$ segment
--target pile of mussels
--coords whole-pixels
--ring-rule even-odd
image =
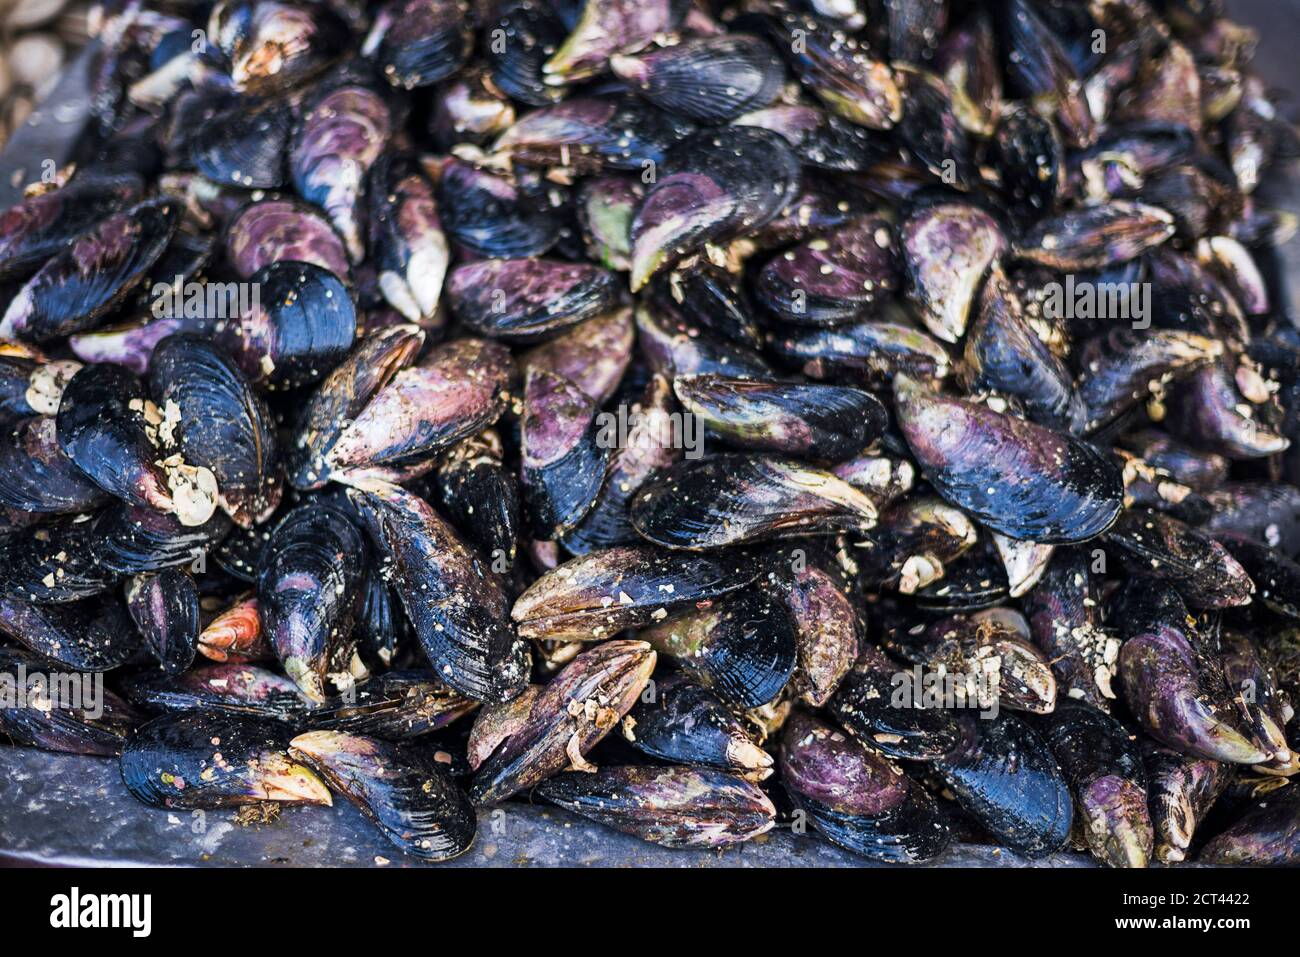
[[[726,845],[789,826],[880,861],[928,862],[956,841],[992,843],[1035,858],[1073,845],[1114,867],[1184,860],[1276,864],[1300,859],[1300,726],[1300,456],[1300,333],[1290,317],[1276,252],[1297,221],[1256,198],[1264,171],[1300,155],[1296,136],[1249,67],[1255,37],[1209,0],[479,0],[126,2],[106,11],[83,156],[0,217],[0,677],[46,676],[45,696],[3,705],[0,732],[18,745],[119,758],[124,785],[144,803],[176,810],[348,798],[408,855],[440,861],[471,846],[478,805],[541,800],[667,847]],[[107,674],[99,708],[58,699],[69,676]]]

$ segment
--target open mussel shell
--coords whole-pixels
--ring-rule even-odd
[[[307,401],[295,435],[286,452],[289,480],[298,489],[320,488],[328,479],[330,470],[324,458],[371,400],[402,369],[412,362],[424,342],[425,334],[415,326],[401,325],[386,328],[362,339],[346,358],[330,373]]]
[[[750,455],[729,454],[679,462],[661,476],[650,481],[631,501],[633,527],[647,540],[672,549],[703,550],[802,535],[869,530],[876,524],[877,510],[868,496],[831,474],[795,461]]]
[[[234,358],[249,381],[269,390],[295,389],[321,379],[342,360],[352,345],[357,333],[356,308],[343,281],[329,271],[311,263],[283,260],[268,264],[250,279],[251,285],[258,290],[258,303],[251,311],[226,324],[218,331],[218,340]]]
[[[197,586],[189,573],[179,569],[168,569],[154,573],[144,573],[133,577],[127,584],[125,592],[126,607],[138,630],[145,640],[145,646],[159,663],[164,673],[174,675],[186,671],[194,661],[200,630],[200,606]]]
[[[988,721],[966,714],[958,718],[962,736],[960,745],[932,765],[960,805],[1003,845],[1031,857],[1044,856],[1062,848],[1069,839],[1073,817],[1073,802],[1067,782],[1048,745],[1026,722],[1009,713]]]
[[[453,157],[443,164],[438,181],[437,196],[439,215],[448,238],[478,256],[509,259],[544,255],[558,240],[562,219],[544,198],[531,195],[516,182]]]
[[[361,84],[345,84],[328,90],[312,101],[300,123],[289,154],[289,168],[292,182],[299,195],[324,210],[344,241],[350,258],[355,263],[364,257],[363,198],[367,173],[386,146],[392,129],[392,117],[387,103],[379,94]]]
[[[777,255],[758,273],[755,298],[782,320],[798,325],[836,325],[882,317],[884,305],[902,284],[891,224],[881,216],[866,217],[825,235],[808,240]]]
[[[933,798],[894,764],[808,712],[796,711],[784,725],[780,758],[782,778],[788,793],[818,831],[835,844],[872,859],[895,863],[916,863],[932,859],[946,851],[950,838],[948,827],[941,819]]]
[[[1142,742],[1144,765],[1147,771],[1150,814],[1155,833],[1155,858],[1163,863],[1176,863],[1184,860],[1199,826],[1231,780],[1234,766],[1207,759],[1184,755],[1148,739]]]
[[[1013,538],[1048,544],[1066,544],[1095,537],[1111,526],[1123,507],[1123,485],[1118,467],[1096,449],[1076,439],[977,404],[932,393],[911,378],[900,375],[894,380],[898,423],[924,475],[942,496],[991,528]]]
[[[502,581],[424,500],[402,488],[373,480],[347,492],[372,542],[391,567],[389,580],[398,594],[428,660],[439,678],[461,693],[480,701],[500,702],[517,695],[528,679],[529,663],[528,645],[515,636],[507,611],[507,601]],[[464,596],[475,595],[471,603]]]
[[[517,598],[511,613],[522,637],[574,641],[607,639],[625,629],[645,627],[676,613],[711,604],[715,599],[753,583],[761,570],[753,555],[739,551],[708,554],[672,553],[642,543],[594,551],[573,559],[542,575]]]
[[[163,715],[143,725],[129,737],[120,759],[122,779],[132,796],[152,807],[179,809],[215,809],[269,801],[332,805],[331,793],[313,771],[291,759],[287,752],[293,727],[274,720],[218,711],[190,711]]]
[[[1184,602],[1166,585],[1147,579],[1130,579],[1122,588],[1110,615],[1120,624],[1125,639],[1118,660],[1126,704],[1141,727],[1155,740],[1181,753],[1232,764],[1260,764],[1269,756],[1238,727],[1222,674],[1198,650],[1200,639],[1191,625]]]
[[[884,430],[888,417],[883,405],[870,393],[838,386],[704,376],[678,376],[673,385],[684,410],[701,418],[705,427],[735,448],[789,455],[819,461],[837,461],[868,445]]]
[[[1112,867],[1141,868],[1147,866],[1154,844],[1154,832],[1148,808],[1147,775],[1139,750],[1122,724],[1087,703],[1066,699],[1059,702],[1054,712],[1040,719],[1039,727],[1071,784],[1088,848],[1096,859]]]
[[[1160,512],[1144,509],[1124,510],[1106,536],[1105,547],[1130,571],[1168,582],[1180,591],[1188,602],[1199,607],[1216,608],[1249,604],[1255,587],[1246,571],[1230,552],[1208,535]]]
[[[55,254],[14,296],[0,322],[0,339],[25,339],[42,342],[91,328],[140,284],[166,249],[179,222],[179,206],[171,199],[149,201],[106,217]]]
[[[23,278],[35,271],[77,237],[84,234],[106,217],[120,209],[139,194],[141,180],[133,175],[99,177],[84,174],[60,188],[26,197],[0,214],[0,280]]]
[[[689,39],[674,46],[650,50],[634,56],[614,55],[610,60],[610,70],[641,95],[667,111],[706,123],[718,123],[733,119],[741,114],[767,105],[778,96],[785,78],[783,63],[763,39],[746,33]]]
[[[460,321],[480,334],[510,342],[525,342],[544,338],[608,310],[618,300],[619,284],[615,274],[593,265],[546,259],[494,259],[465,264],[453,270],[448,279],[446,292],[450,307]]]
[[[241,278],[248,280],[270,263],[284,260],[312,263],[346,280],[351,274],[350,261],[343,241],[322,213],[313,207],[289,199],[267,199],[250,203],[234,216],[227,227],[224,244],[227,260]]]
[[[15,597],[0,597],[0,634],[4,634],[45,658],[79,672],[102,672],[111,670],[131,660],[139,649],[139,637],[121,601],[114,594],[54,604],[23,601]]]
[[[369,248],[377,273],[377,282],[384,299],[409,321],[431,323],[436,315],[450,256],[447,240],[442,231],[433,185],[414,161],[386,153],[374,162],[369,185]]]
[[[225,0],[213,6],[206,33],[228,59],[230,76],[237,91],[261,96],[280,92],[295,86],[324,69],[335,59],[347,41],[348,27],[342,18],[327,5],[298,6],[267,0]]]
[[[776,808],[762,790],[739,775],[704,767],[650,767],[624,766],[600,769],[591,774],[566,774],[541,783],[535,793],[540,797],[570,811],[646,841],[672,848],[697,847],[718,847],[745,841],[769,831],[776,823]]]
[[[682,676],[670,674],[655,680],[652,688],[630,711],[631,731],[625,731],[634,747],[646,754],[665,761],[714,767],[742,774],[751,780],[761,780],[771,774],[772,757],[755,743],[745,726],[712,691]]]
[[[312,727],[374,737],[394,741],[416,738],[442,728],[478,707],[478,702],[455,691],[429,670],[388,671],[371,678],[348,695],[328,701],[325,705],[313,709],[310,716]]]
[[[325,699],[327,677],[352,669],[351,632],[359,596],[365,548],[362,536],[345,513],[327,504],[307,503],[293,510],[275,529],[261,558],[257,586],[258,607],[263,628],[283,667],[308,698],[319,703]]]
[[[24,512],[66,514],[92,511],[109,499],[108,493],[87,477],[59,447],[56,434],[56,420],[50,416],[37,416],[3,424],[0,434],[0,505]]]
[[[1007,242],[996,220],[977,206],[960,202],[927,204],[915,212],[902,224],[900,231],[907,292],[926,328],[944,342],[957,343],[962,336],[982,281],[990,266],[1007,249]]]
[[[757,589],[748,589],[639,632],[639,637],[660,652],[674,658],[686,672],[734,707],[746,709],[759,707],[773,701],[789,683],[798,657],[795,624],[786,607],[773,597]]]
[[[521,424],[521,487],[525,509],[536,535],[543,540],[556,539],[571,531],[594,506],[606,476],[612,443],[602,440],[603,431],[596,430],[595,419],[598,407],[593,399],[563,376],[533,366],[528,371],[524,389],[524,408]]]
[[[436,348],[417,366],[397,371],[343,430],[323,455],[317,479],[330,478],[351,484],[364,479],[402,481],[429,472],[438,453],[493,424],[505,409],[507,388],[512,369],[510,356],[504,346],[478,339],[459,339]]]
[[[202,666],[172,675],[153,669],[138,671],[123,678],[120,683],[124,694],[137,706],[157,711],[180,712],[200,710],[217,711],[290,721],[303,719],[312,704],[301,694],[292,680],[276,672],[247,663],[222,663]]]
[[[1252,806],[1234,823],[1207,843],[1197,859],[1200,863],[1236,866],[1294,866],[1300,859],[1300,789],[1290,785],[1272,793]]]
[[[376,11],[370,32],[361,46],[362,54],[372,58],[387,81],[395,87],[408,90],[435,84],[455,73],[465,61],[473,46],[472,19],[468,4],[461,0],[390,0]]]
[[[530,166],[549,167],[575,173],[623,170],[642,174],[664,162],[670,151],[694,130],[693,124],[631,96],[605,97],[584,97],[571,98],[527,113],[500,136],[494,145],[495,152],[508,154],[515,162]]]
[[[592,769],[583,756],[615,727],[643,692],[657,661],[656,653],[643,641],[619,640],[603,643],[578,655],[537,694],[526,716],[519,720],[478,769],[469,794],[476,804],[495,804],[572,766],[581,770]]]
[[[771,221],[795,198],[799,183],[799,162],[782,137],[757,127],[726,127],[714,132],[700,133],[682,143],[670,153],[632,222],[631,288],[635,291],[644,286],[651,277],[689,255],[702,251],[706,244],[724,244],[741,233],[756,230]]]
[[[190,160],[196,170],[213,183],[227,183],[243,189],[276,189],[286,182],[286,154],[295,122],[295,111],[287,101],[275,99],[252,109],[239,101],[230,108],[216,113],[201,125],[190,141]]]
[[[275,425],[265,401],[255,392],[232,358],[198,336],[172,335],[157,346],[150,361],[150,383],[153,394],[169,413],[174,405],[179,418],[172,424],[174,443],[190,466],[209,470],[216,479],[222,508],[240,525],[247,527],[266,518],[279,502],[281,484]]]
[[[946,754],[956,746],[960,738],[954,712],[935,707],[927,707],[913,695],[897,695],[900,684],[896,677],[904,671],[873,647],[866,647],[851,671],[847,674],[828,704],[829,711],[847,731],[869,748],[891,758],[914,760],[934,760]]]

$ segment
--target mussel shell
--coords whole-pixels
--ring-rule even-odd
[[[640,632],[639,636],[660,652],[674,657],[684,670],[731,705],[743,709],[756,708],[775,700],[792,677],[797,658],[797,641],[794,623],[786,606],[753,588],[722,599],[710,606],[664,622]]]
[[[150,387],[160,404],[175,403],[180,412],[175,439],[189,464],[210,470],[216,478],[223,507],[237,523],[247,527],[263,518],[279,502],[280,482],[276,431],[269,409],[229,355],[197,336],[178,335],[167,338],[156,347],[150,362]]]
[[[762,333],[739,277],[710,262],[697,260],[688,267],[665,274],[655,281],[654,295],[664,303],[664,309],[680,316],[684,322],[695,324],[749,349],[759,349],[763,342]]]
[[[56,420],[48,415],[3,424],[0,436],[0,504],[20,511],[36,513],[71,513],[92,511],[108,499],[108,493],[88,478],[59,447],[56,434]]]
[[[1154,833],[1148,809],[1146,770],[1139,749],[1123,726],[1101,711],[1085,703],[1066,699],[1059,702],[1053,713],[1040,719],[1039,726],[1072,786],[1090,850],[1099,861],[1114,867],[1145,867],[1153,849]]]
[[[636,292],[654,275],[710,243],[725,243],[741,233],[756,230],[770,222],[795,197],[799,184],[799,162],[781,136],[756,127],[727,127],[714,132],[701,133],[681,143],[666,158],[659,173],[634,218],[632,226],[631,288]]]
[[[1232,778],[1233,766],[1206,759],[1186,756],[1151,741],[1143,742],[1143,758],[1149,781],[1148,791],[1151,817],[1156,833],[1155,856],[1163,863],[1183,861],[1199,825]]]
[[[1213,511],[1205,526],[1208,531],[1242,534],[1264,543],[1292,557],[1300,553],[1300,489],[1287,483],[1215,482],[1217,487],[1206,495]]]
[[[471,437],[445,455],[436,472],[436,488],[441,509],[456,528],[479,547],[483,555],[496,559],[501,556],[513,564],[521,527],[521,496],[517,477],[501,463],[499,451],[494,455],[487,444]]]
[[[0,322],[0,338],[46,341],[91,328],[140,284],[166,249],[179,223],[179,205],[171,199],[151,200],[106,217],[50,258],[14,297]]]
[[[1297,824],[1300,820],[1300,789],[1291,786],[1271,794],[1244,813],[1240,819],[1215,837],[1203,849],[1197,860],[1207,864],[1239,866],[1293,866],[1300,857],[1300,836],[1297,832]]]
[[[951,838],[930,794],[907,778],[896,766],[828,724],[799,711],[785,724],[781,754],[782,779],[797,808],[803,811],[816,829],[833,843],[874,860],[898,863],[914,863],[930,860],[945,851]]]
[[[620,170],[643,174],[665,161],[671,150],[695,129],[690,123],[631,96],[613,97],[574,97],[526,114],[499,137],[494,145],[496,151],[508,153],[515,161],[524,165],[554,167],[580,173]]]
[[[142,707],[166,712],[217,711],[290,721],[301,720],[312,707],[291,679],[267,669],[244,663],[207,664],[172,676],[153,668],[128,675],[121,680],[122,690],[132,702]]]
[[[365,337],[321,384],[307,402],[298,425],[297,432],[286,453],[289,479],[297,489],[319,488],[329,478],[325,458],[343,433],[377,393],[386,386],[401,369],[412,362],[424,342],[425,334],[415,326],[402,325],[387,328]]]
[[[1079,272],[1102,269],[1134,259],[1169,239],[1174,233],[1173,217],[1162,209],[1129,202],[1112,201],[1044,218],[1020,235],[1015,244],[1015,254],[1019,257],[1062,272]]]
[[[529,710],[479,767],[469,793],[475,804],[494,804],[559,773],[572,762],[577,762],[616,725],[644,690],[657,661],[655,652],[644,641],[618,640],[603,643],[578,655],[536,695]]]
[[[228,59],[230,76],[236,91],[259,95],[278,93],[299,84],[327,67],[337,56],[347,42],[348,26],[339,15],[326,5],[299,6],[276,2],[245,3],[239,0],[214,5],[206,33]]]
[[[174,675],[186,671],[194,661],[200,629],[200,611],[198,588],[189,573],[178,569],[168,569],[155,573],[145,573],[134,577],[128,582],[125,594],[126,606],[148,649],[157,660],[165,674]]]
[[[794,461],[749,455],[728,454],[680,462],[642,488],[630,503],[633,527],[648,541],[673,549],[703,550],[804,535],[830,534],[842,531],[867,531],[875,525],[877,512],[869,497],[831,474]]]
[[[319,477],[351,483],[367,477],[401,481],[429,472],[437,453],[493,424],[504,411],[512,359],[503,345],[466,337],[436,348],[417,367],[400,370],[343,430],[324,455]]]
[[[745,112],[765,106],[777,97],[785,80],[783,64],[764,39],[751,35],[737,34],[687,39],[677,45],[632,56],[616,55],[610,59],[611,71],[647,99],[669,112],[707,123],[722,123]]]
[[[703,376],[678,376],[673,385],[685,411],[699,417],[707,428],[731,447],[784,454],[819,461],[837,461],[868,445],[884,431],[889,416],[877,398],[864,391],[832,385],[727,378],[707,375]]]
[[[69,242],[123,206],[138,194],[141,182],[137,176],[99,177],[84,174],[61,188],[27,197],[0,213],[0,280],[21,278],[34,271],[56,254]]]
[[[606,476],[612,442],[602,440],[604,429],[598,432],[594,424],[598,406],[593,399],[564,377],[533,367],[528,370],[524,391],[524,409],[521,421],[521,487],[525,509],[535,534],[542,540],[556,539],[571,531],[593,507]]]
[[[897,702],[902,707],[895,707],[897,676],[903,670],[874,649],[866,649],[828,703],[829,711],[846,730],[866,746],[890,758],[927,761],[937,759],[950,752],[958,744],[960,737],[954,712],[937,708],[919,706],[910,696],[903,695]]]
[[[257,583],[257,597],[263,628],[286,672],[313,701],[324,701],[326,675],[336,670],[349,641],[359,596],[365,550],[362,536],[345,513],[327,504],[307,503],[290,512],[275,529],[261,557]]]
[[[463,694],[481,701],[500,702],[515,696],[527,681],[529,661],[527,645],[516,638],[508,618],[505,593],[500,580],[429,505],[411,492],[380,482],[369,482],[347,492],[373,544],[391,565],[390,581],[398,593],[424,651],[438,677]],[[474,602],[466,601],[465,595],[475,595]]]
[[[107,570],[122,574],[159,571],[166,568],[190,564],[196,567],[202,564],[207,549],[224,538],[231,528],[231,522],[223,514],[215,513],[203,525],[185,526],[174,516],[151,509],[122,503],[117,503],[98,514],[90,527],[95,559]]]
[[[497,19],[487,23],[488,36],[501,29],[501,43],[490,42],[485,45],[484,56],[494,84],[513,100],[532,106],[542,107],[557,101],[565,95],[563,88],[545,83],[543,65],[565,40],[567,32],[563,22],[552,9],[550,4],[536,0],[521,0],[503,6]]]
[[[1247,572],[1224,547],[1202,532],[1161,513],[1143,509],[1124,511],[1105,537],[1106,547],[1131,571],[1167,581],[1180,591],[1189,602],[1200,607],[1214,608],[1249,604],[1255,588]]]
[[[0,704],[0,732],[17,745],[55,752],[112,757],[118,755],[132,729],[144,720],[143,716],[109,689],[89,683],[89,676],[51,673],[48,660],[11,647],[0,647],[0,673],[27,697],[18,702]]]
[[[687,321],[675,310],[660,302],[648,303],[641,301],[637,305],[634,313],[641,349],[653,371],[670,378],[680,375],[710,373],[738,376],[769,376],[773,370],[756,350],[718,334],[711,333]]]
[[[332,700],[312,710],[310,717],[312,727],[374,737],[392,741],[413,739],[442,728],[478,707],[477,702],[453,690],[429,670],[389,671],[373,677],[345,697]]]
[[[114,587],[120,576],[98,561],[95,537],[88,522],[61,521],[52,524],[33,525],[0,536],[0,593],[25,602],[62,603],[98,595]]]
[[[650,842],[672,848],[693,847],[718,847],[751,839],[775,826],[776,810],[770,799],[756,786],[737,775],[709,768],[626,766],[600,769],[593,774],[568,774],[543,782],[535,792],[542,798],[606,826]]]
[[[491,259],[459,266],[450,273],[446,289],[448,303],[458,319],[470,328],[484,335],[509,342],[526,342],[544,338],[608,310],[618,300],[619,284],[615,274],[594,265],[543,259]]]
[[[1066,544],[1095,537],[1112,525],[1123,506],[1123,488],[1119,469],[1096,449],[1075,439],[985,407],[931,393],[912,380],[900,375],[894,380],[898,422],[923,473],[941,495],[993,529],[1013,538],[1051,544]]]
[[[492,258],[517,258],[543,255],[558,241],[561,220],[555,211],[520,189],[518,184],[503,177],[479,169],[466,162],[454,158],[444,163],[438,183],[438,207],[444,228],[449,238],[477,255]]]
[[[283,260],[310,262],[346,280],[351,274],[350,261],[343,241],[327,220],[318,210],[296,201],[284,199],[269,199],[250,203],[233,217],[226,231],[224,246],[227,259],[237,274],[247,281],[269,263]]]
[[[655,680],[652,694],[643,697],[631,711],[633,746],[643,753],[665,761],[714,767],[744,773],[770,774],[771,757],[754,743],[742,722],[729,711],[722,699],[705,687],[678,675],[668,675]]]
[[[336,275],[312,263],[281,260],[265,265],[249,282],[259,290],[258,308],[223,327],[217,339],[231,353],[249,380],[269,390],[295,389],[321,379],[342,360],[352,346],[357,333],[356,309],[346,286]]]
[[[286,153],[295,122],[294,110],[286,101],[272,100],[253,109],[241,102],[215,114],[201,125],[190,141],[190,161],[199,174],[216,183],[226,183],[245,189],[276,189],[286,182]]]
[[[1058,697],[1081,700],[1107,712],[1115,695],[1112,685],[1119,642],[1102,630],[1087,551],[1074,547],[1056,549],[1037,584],[1023,596],[1022,605],[1035,643],[1049,657],[1058,683]]]
[[[286,754],[293,728],[278,721],[241,714],[216,711],[189,711],[165,714],[143,725],[130,736],[121,756],[121,777],[131,795],[149,806],[176,809],[215,809],[273,800],[330,805],[331,799],[327,789],[312,771],[290,760]]]
[[[392,86],[408,90],[437,83],[455,73],[463,64],[473,47],[472,19],[469,6],[464,0],[391,0],[376,12],[372,29],[362,45],[362,54],[373,57],[384,76]]]
[[[709,554],[671,553],[642,543],[615,547],[582,555],[539,577],[515,602],[511,614],[523,637],[574,641],[604,640],[627,628],[643,628],[669,615],[711,604],[715,599],[754,582],[761,570],[753,555],[743,552],[721,552]]]
[[[1176,330],[1145,330],[1141,332],[1120,328],[1082,345],[1080,358],[1081,370],[1079,393],[1087,408],[1087,432],[1094,432],[1111,423],[1171,380],[1188,375],[1215,360],[1222,352],[1221,342],[1203,336]]]
[[[843,375],[873,388],[887,387],[896,373],[903,373],[923,381],[937,381],[947,378],[952,370],[952,359],[941,343],[913,325],[894,322],[866,321],[836,328],[814,329],[783,335],[773,334],[768,344],[776,354],[811,378],[826,379]]]
[[[906,289],[926,328],[941,340],[956,343],[965,332],[967,320],[981,282],[989,267],[1006,249],[1007,243],[997,222],[984,210],[968,203],[936,203],[919,208],[903,224],[900,230],[908,284]]]
[[[837,172],[863,172],[888,155],[888,147],[866,130],[835,115],[809,106],[777,104],[737,117],[734,121],[737,125],[756,126],[771,130],[784,138],[805,166]]]
[[[756,296],[761,303],[783,320],[799,325],[835,325],[881,317],[883,305],[902,284],[891,226],[882,216],[864,218],[825,235],[806,241],[779,254],[768,262],[756,278]]]
[[[1073,815],[1072,798],[1064,777],[1048,745],[1028,724],[1013,715],[1003,714],[988,722],[967,715],[959,718],[964,739],[955,750],[932,765],[961,806],[1003,845],[1031,857],[1047,855],[1063,847],[1069,838]]]
[[[448,264],[449,250],[439,219],[434,187],[413,160],[386,154],[374,162],[369,187],[370,254],[378,274],[377,283],[385,300],[411,322],[431,322],[435,317]]]
[[[39,655],[79,672],[102,672],[111,670],[129,661],[139,649],[139,637],[121,601],[114,595],[51,604],[27,602],[14,597],[0,597],[0,631]]]

